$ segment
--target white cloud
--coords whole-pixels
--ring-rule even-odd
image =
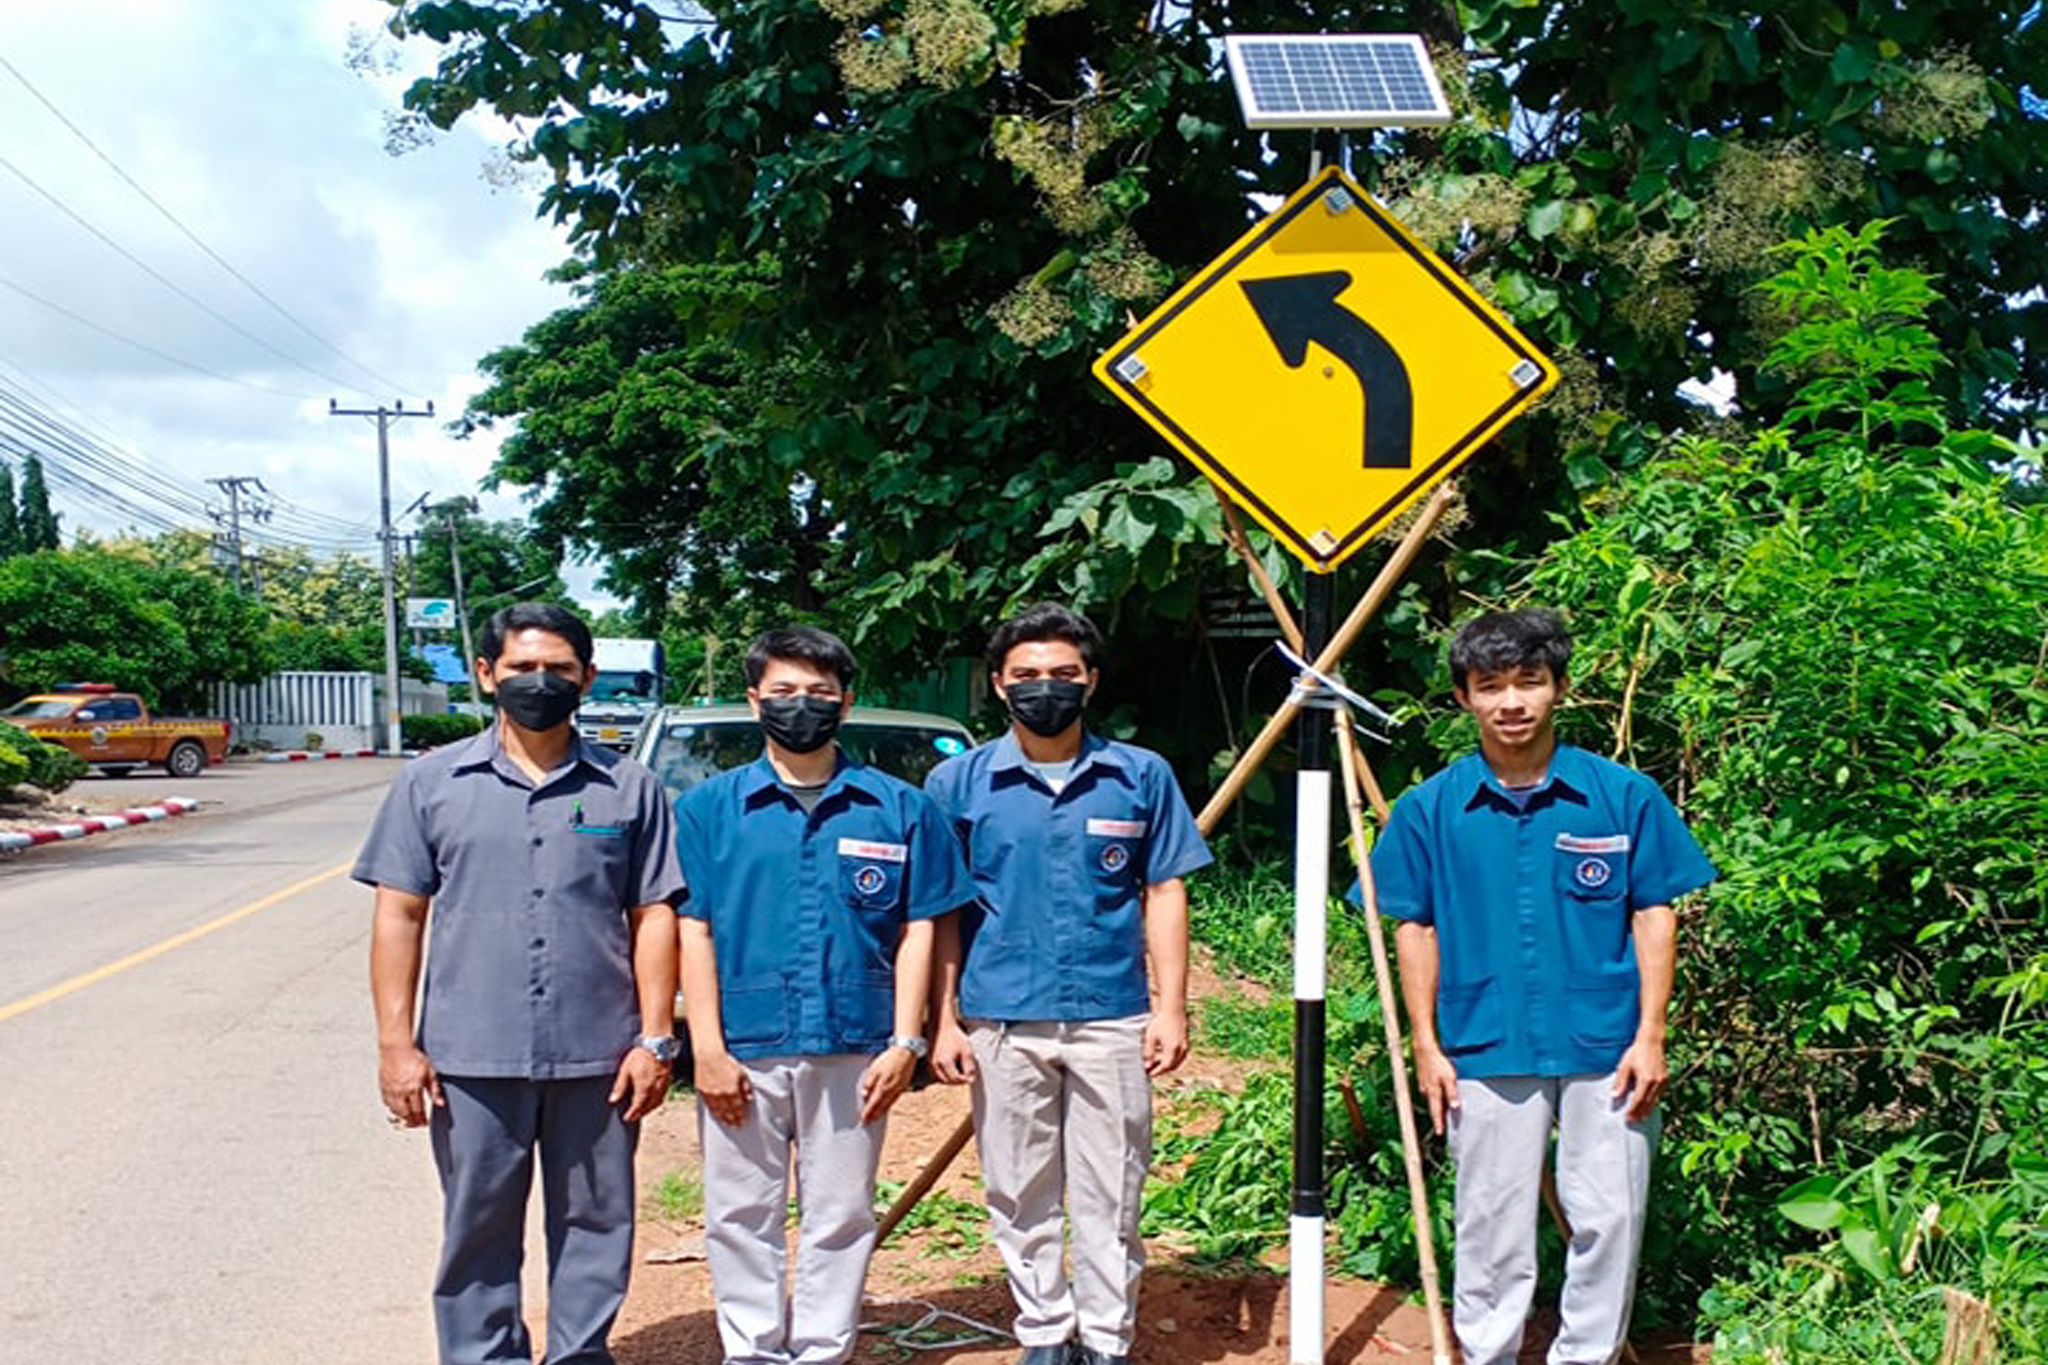
[[[0,278],[162,354],[150,354],[0,286],[0,356],[45,406],[62,406],[166,479],[196,490],[207,477],[253,473],[290,503],[367,527],[377,519],[375,439],[371,423],[327,416],[330,396],[348,407],[433,400],[440,418],[399,422],[391,429],[394,508],[421,494],[475,493],[493,454],[490,440],[454,441],[442,428],[481,383],[474,362],[570,299],[542,276],[569,253],[561,232],[535,218],[530,196],[493,190],[480,173],[507,130],[486,120],[469,120],[425,149],[397,158],[384,151],[384,119],[406,83],[429,67],[437,49],[418,40],[397,48],[403,70],[364,77],[343,63],[351,29],[376,30],[392,13],[380,0],[96,0],[10,0],[0,8],[0,53],[133,180],[330,346],[308,335],[222,270],[128,186],[8,71],[0,67],[0,121],[11,133],[0,153],[44,194],[0,166]],[[236,326],[227,326],[130,263],[48,201],[48,194]],[[66,525],[112,532],[128,523],[88,499],[59,492]],[[485,497],[489,515],[517,514],[515,497]]]

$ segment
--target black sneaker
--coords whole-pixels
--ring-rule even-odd
[[[1076,1349],[1076,1344],[1070,1341],[1052,1345],[1026,1346],[1018,1358],[1017,1365],[1071,1365]]]
[[[1107,1354],[1083,1345],[1078,1345],[1075,1349],[1073,1365],[1132,1365],[1131,1358],[1126,1354]]]

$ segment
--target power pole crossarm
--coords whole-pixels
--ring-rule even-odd
[[[394,559],[389,460],[389,426],[402,418],[435,416],[431,400],[422,408],[407,409],[402,399],[388,407],[381,405],[372,409],[341,409],[336,401],[330,400],[330,416],[372,417],[377,424],[380,495],[380,549],[385,642],[386,736],[388,752],[395,755],[402,751],[400,679],[398,669],[398,620],[394,587]]]

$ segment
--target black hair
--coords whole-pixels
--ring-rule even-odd
[[[503,653],[506,638],[525,630],[539,630],[559,636],[570,644],[580,664],[587,669],[591,665],[594,655],[593,637],[588,625],[572,611],[555,603],[541,602],[520,602],[503,608],[494,613],[483,629],[478,645],[479,653],[484,661],[494,665]]]
[[[1449,650],[1449,664],[1454,688],[1464,689],[1472,672],[1493,672],[1529,666],[1547,665],[1555,681],[1564,682],[1573,646],[1565,623],[1557,613],[1542,609],[1489,612],[1467,622],[1456,634]]]
[[[856,660],[848,646],[837,636],[816,627],[797,626],[770,630],[762,633],[750,645],[744,665],[748,686],[757,686],[771,661],[798,662],[837,677],[842,689],[850,688],[856,671]]]
[[[1000,674],[1009,653],[1019,644],[1046,641],[1062,641],[1073,645],[1078,649],[1087,668],[1097,669],[1103,640],[1098,629],[1087,617],[1059,603],[1043,601],[1029,606],[1000,626],[993,634],[987,646],[986,659],[991,673]]]

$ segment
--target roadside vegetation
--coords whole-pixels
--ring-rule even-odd
[[[1580,630],[1564,737],[1647,769],[1678,797],[1722,876],[1685,906],[1666,1128],[1642,1279],[1642,1320],[1695,1326],[1725,1362],[1987,1361],[2048,1359],[2048,870],[2048,520],[2032,455],[1985,432],[1950,428],[1927,382],[1944,361],[1925,319],[1937,295],[1927,276],[1881,264],[1882,228],[1820,230],[1779,249],[1761,300],[1787,319],[1769,364],[1796,392],[1785,419],[1678,437],[1583,507],[1566,534],[1539,557],[1513,563],[1513,594],[1567,609]],[[1152,1190],[1147,1217],[1213,1255],[1253,1252],[1285,1237],[1290,888],[1283,867],[1228,871],[1198,889],[1195,928],[1220,965],[1264,989],[1204,1006],[1206,1044],[1269,1063],[1202,1123],[1202,1137],[1165,1139],[1172,1173]],[[1329,1117],[1332,1217],[1345,1267],[1412,1283],[1413,1254],[1369,966],[1355,920],[1332,922]],[[1473,742],[1439,686],[1398,700],[1446,757]],[[1436,1218],[1443,1221],[1450,1173],[1432,1147]],[[1546,1276],[1555,1278],[1556,1239],[1546,1233]]]

